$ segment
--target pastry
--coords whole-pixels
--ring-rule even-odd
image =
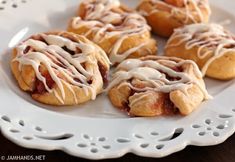
[[[155,40],[151,38],[150,29],[144,17],[137,13],[120,4],[119,0],[84,0],[79,7],[78,13],[78,17],[74,17],[70,22],[68,27],[68,31],[83,35],[94,42],[102,48],[107,54],[113,64],[116,64],[121,62],[127,58],[137,58],[142,56],[151,55],[155,55],[157,50],[156,44]]]
[[[173,56],[192,60],[196,62],[200,68],[203,74],[209,77],[222,80],[226,80],[231,79],[235,77],[235,36],[224,28],[223,26],[216,24],[208,24],[202,23],[200,24],[194,24],[183,27],[176,30],[169,40],[165,48],[165,54],[168,56]]]
[[[174,29],[185,25],[190,24],[205,22],[208,22],[211,12],[209,5],[208,0],[142,0],[140,4],[137,9],[142,15],[146,17],[148,23],[152,28],[154,33],[164,37],[168,37],[173,33]]]
[[[11,62],[11,69],[21,89],[28,92],[32,95],[32,98],[42,103],[61,106],[62,105],[71,105],[80,104],[96,98],[96,95],[102,92],[104,83],[107,77],[107,74],[109,70],[109,61],[104,51],[99,47],[84,37],[72,33],[64,32],[51,32],[47,33],[43,33],[32,36],[18,45],[13,51],[13,54]]]
[[[117,68],[117,70],[114,74],[111,82],[108,88],[107,87],[109,97],[113,105],[121,110],[125,110],[132,116],[139,116],[144,117],[164,115],[174,114],[178,112],[184,115],[190,114],[193,110],[197,108],[202,101],[209,98],[201,73],[196,64],[190,60],[183,60],[178,58],[159,56],[148,56],[138,59],[128,59],[121,63]]]

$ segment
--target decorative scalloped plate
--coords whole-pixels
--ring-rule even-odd
[[[188,116],[163,117],[151,118],[130,118],[113,107],[105,95],[101,95],[95,100],[83,105],[71,107],[53,107],[40,104],[32,100],[30,96],[25,93],[20,91],[11,73],[9,65],[10,55],[11,48],[30,35],[37,32],[47,31],[53,29],[65,29],[69,18],[75,15],[79,0],[0,0],[0,28],[1,42],[0,47],[1,51],[0,58],[0,125],[2,133],[10,140],[24,147],[41,149],[46,150],[53,150],[57,149],[62,150],[72,155],[89,159],[98,159],[115,158],[120,157],[129,152],[142,156],[151,157],[163,157],[183,149],[188,145],[206,146],[218,144],[224,141],[235,132],[235,104],[234,100],[235,88],[234,80],[225,82],[206,79],[206,83],[209,91],[214,97],[214,100],[210,100],[203,103],[195,112]],[[233,8],[235,2],[230,0],[213,0],[213,21],[219,23],[229,18],[232,23],[226,26],[232,30],[231,26],[235,26],[235,11]],[[126,0],[126,4],[134,6],[139,2],[136,0]],[[160,46],[163,47],[165,41],[158,38]]]

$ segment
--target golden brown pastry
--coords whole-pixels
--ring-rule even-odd
[[[222,80],[226,80],[231,79],[235,77],[235,36],[231,33],[229,31],[225,30],[223,26],[216,24],[206,24],[203,23],[199,24],[195,24],[186,26],[182,28],[177,29],[171,37],[168,42],[165,48],[165,54],[168,56],[173,56],[192,60],[196,62],[202,71],[203,75],[207,75],[209,77]]]
[[[68,31],[83,35],[94,42],[102,48],[104,49],[113,64],[118,63],[122,61],[127,58],[135,58],[148,55],[156,55],[157,48],[155,40],[151,38],[150,29],[146,22],[145,18],[135,12],[120,4],[119,0],[85,0],[79,5],[78,17],[74,17],[70,22],[68,27]]]
[[[73,105],[83,103],[96,98],[96,95],[102,92],[104,82],[109,70],[109,61],[104,51],[99,47],[82,36],[66,32],[52,32],[48,33],[42,33],[33,36],[21,43],[13,50],[13,55],[11,63],[11,68],[14,75],[18,82],[21,89],[28,92],[32,95],[32,98],[42,103],[53,105]]]
[[[114,106],[120,109],[125,110],[132,116],[141,116],[143,117],[164,115],[165,114],[174,114],[179,111],[181,114],[186,115],[190,114],[193,110],[197,108],[201,102],[209,97],[205,88],[205,85],[200,71],[197,66],[193,61],[161,56],[148,56],[140,59],[128,59],[123,62],[117,67],[117,71],[114,73],[113,78],[108,88],[108,94],[111,101]]]
[[[148,24],[152,27],[153,31],[154,32],[159,35],[165,37],[169,37],[173,32],[175,28],[181,27],[188,24],[199,23],[204,22],[208,22],[211,12],[209,5],[208,0],[142,0],[140,4],[137,9],[137,10],[145,16],[148,22]]]

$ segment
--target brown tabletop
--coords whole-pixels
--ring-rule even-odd
[[[114,161],[133,162],[137,162],[139,161],[144,162],[148,161],[167,162],[223,162],[231,162],[235,161],[235,135],[231,136],[228,140],[221,144],[216,146],[202,147],[189,146],[184,150],[164,158],[159,159],[139,157],[135,155],[131,154],[128,154],[121,158],[117,159],[107,160],[102,160],[105,161],[109,161],[116,162]],[[45,156],[45,160],[41,160],[47,162],[54,161],[59,162],[74,161],[72,162],[79,161],[88,161],[86,160],[71,156],[61,151],[45,151],[30,149],[28,149],[20,147],[8,140],[0,134],[0,156],[4,156],[6,157],[10,155],[17,156],[24,156],[31,155],[38,156],[42,155]]]

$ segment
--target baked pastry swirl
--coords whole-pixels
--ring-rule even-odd
[[[203,74],[216,79],[225,80],[231,79],[235,77],[235,36],[224,28],[223,26],[216,24],[206,24],[203,23],[199,24],[194,24],[186,26],[182,28],[177,29],[171,37],[168,42],[165,49],[165,54],[168,56],[172,56],[179,57],[185,59],[190,59],[196,62],[200,68]]]
[[[173,114],[179,111],[181,114],[186,115],[190,114],[203,100],[209,98],[205,86],[201,73],[196,64],[190,60],[184,60],[176,58],[172,58],[161,56],[148,56],[140,59],[128,59],[123,62],[117,67],[117,71],[114,73],[113,78],[108,88],[108,94],[111,101],[114,106],[123,110],[126,110],[132,116],[157,116],[165,114]]]
[[[135,58],[148,55],[155,55],[157,50],[156,41],[153,39],[151,39],[150,28],[147,23],[144,17],[122,5],[120,3],[118,0],[84,0],[80,5],[78,13],[79,17],[74,17],[70,22],[68,27],[68,31],[83,35],[94,42],[102,48],[106,52],[110,59],[113,64],[118,63],[122,61],[127,58]]]
[[[53,105],[73,105],[83,103],[96,98],[96,95],[102,92],[103,86],[109,70],[109,61],[104,51],[99,47],[84,37],[72,33],[64,32],[51,32],[49,33],[43,33],[32,36],[28,39],[18,45],[13,51],[13,55],[11,63],[11,68],[14,75],[18,82],[21,89],[32,94],[32,98],[42,103]]]
[[[208,22],[211,12],[209,5],[208,0],[142,0],[140,4],[137,9],[144,15],[155,33],[161,36],[168,37],[172,34],[175,28],[181,27],[188,24],[199,23],[204,22]]]

